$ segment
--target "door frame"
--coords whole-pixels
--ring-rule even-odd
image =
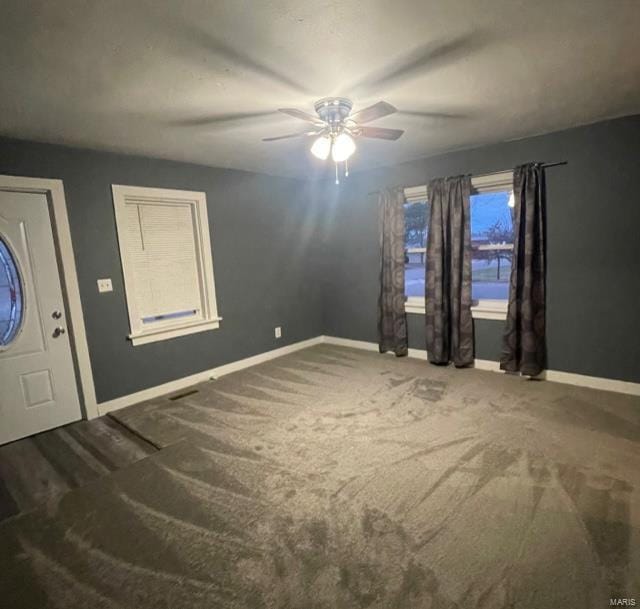
[[[70,328],[70,343],[74,358],[74,363],[77,367],[76,376],[81,383],[77,389],[83,417],[88,420],[99,416],[85,327],[72,242],[68,219],[63,181],[58,179],[50,179],[4,175],[0,175],[0,191],[18,192],[44,194],[48,202],[54,240],[62,272],[61,281],[63,293],[69,313],[68,324]]]

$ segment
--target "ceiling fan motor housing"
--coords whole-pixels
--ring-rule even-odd
[[[339,130],[343,123],[350,113],[353,105],[350,99],[338,97],[327,97],[316,102],[314,107],[320,119],[328,124],[332,131]]]

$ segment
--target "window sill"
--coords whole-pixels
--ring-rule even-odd
[[[405,312],[409,314],[420,314],[425,315],[425,306],[426,306],[424,301],[415,301],[407,300],[405,303]]]
[[[472,306],[472,317],[475,319],[498,320],[506,321],[508,305],[506,301],[479,301],[477,304]]]
[[[158,328],[134,334],[128,336],[134,346],[136,346],[192,334],[200,332],[214,330],[219,328],[222,318],[218,318],[213,320],[201,321],[187,325]]]
[[[471,309],[473,319],[499,320],[505,320],[507,316],[507,303],[504,301],[495,301],[488,300],[484,301],[478,301]],[[405,304],[405,311],[409,314],[425,314],[425,304],[423,300],[408,300]]]

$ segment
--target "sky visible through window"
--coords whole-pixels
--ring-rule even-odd
[[[477,300],[507,300],[512,256],[513,232],[512,209],[508,204],[511,191],[502,191],[471,195],[472,272],[472,299]],[[408,297],[424,297],[425,285],[425,252],[428,229],[428,203],[422,202],[405,204],[405,292]]]

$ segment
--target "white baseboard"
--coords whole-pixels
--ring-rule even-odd
[[[151,399],[172,393],[201,382],[220,377],[267,361],[323,342],[323,337],[319,336],[295,343],[210,369],[127,395],[104,402],[98,403],[98,411],[100,415]]]
[[[640,396],[640,383],[631,382],[600,377],[595,377],[554,370],[546,370],[539,378],[554,382],[632,395]],[[371,342],[354,340],[328,336],[324,336],[322,342],[332,344],[362,349],[369,351],[378,351],[378,344]],[[496,372],[501,372],[498,361],[475,359],[473,366],[477,369]],[[408,356],[414,358],[423,360],[427,359],[426,351],[410,348]]]
[[[474,367],[477,369],[496,372],[500,372],[500,366],[499,362],[491,360],[478,359],[474,359]]]
[[[108,401],[98,403],[98,414],[102,415],[121,408],[175,392],[198,383],[229,374],[314,345],[325,343],[376,352],[380,349],[376,343],[329,336],[318,336],[307,340],[302,341],[204,371]],[[640,396],[640,384],[620,380],[589,376],[559,371],[548,370],[540,377],[549,381],[633,395]],[[499,362],[490,360],[476,359],[474,365],[476,369],[500,372]],[[427,361],[426,351],[410,348],[408,357]]]
[[[640,383],[629,382],[621,380],[590,376],[553,370],[547,370],[539,377],[549,381],[574,385],[632,395],[640,396]]]
[[[322,342],[324,343],[347,347],[355,348],[370,351],[379,352],[379,348],[377,343],[329,336],[322,336]],[[414,349],[410,348],[408,355],[409,357],[417,359],[427,360],[427,352],[419,349]],[[394,352],[386,352],[390,355],[394,355]]]
[[[378,344],[371,342],[328,336],[322,336],[321,338],[323,343],[327,343],[335,345],[377,352],[379,351]]]

